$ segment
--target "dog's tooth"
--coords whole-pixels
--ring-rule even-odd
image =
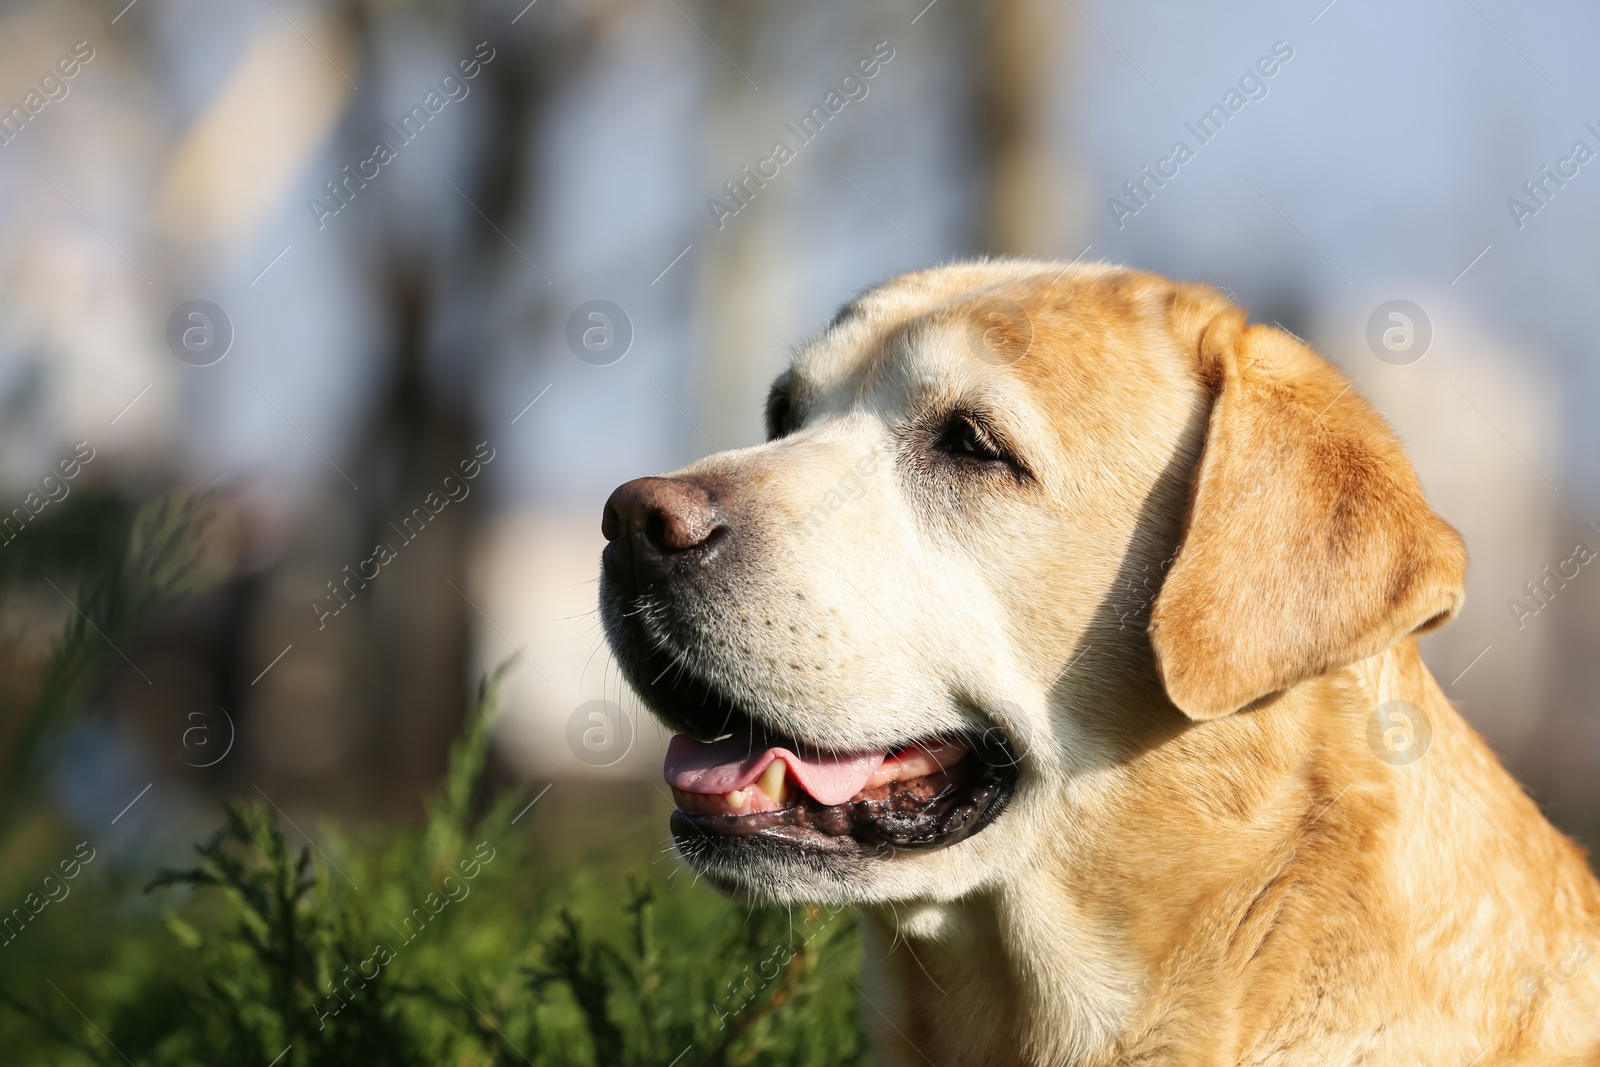
[[[736,810],[741,810],[746,806],[747,798],[745,791],[741,790],[734,790],[726,794],[726,799],[730,806]]]
[[[774,759],[763,772],[758,782],[758,786],[761,792],[774,803],[783,804],[786,798],[787,765],[783,760]]]

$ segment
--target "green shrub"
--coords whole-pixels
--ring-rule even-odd
[[[559,870],[543,859],[528,828],[529,796],[502,796],[474,818],[497,684],[491,678],[453,751],[447,778],[422,827],[361,844],[325,827],[316,843],[293,848],[271,809],[244,802],[229,805],[223,827],[198,849],[198,866],[160,874],[148,888],[170,898],[161,926],[107,915],[103,937],[121,939],[101,966],[53,992],[8,972],[1,996],[26,1026],[15,1040],[61,1063],[164,1065],[218,1064],[290,1067],[429,1064],[650,1065],[826,1065],[867,1063],[854,988],[862,951],[851,914],[748,908],[638,861],[603,860]]]

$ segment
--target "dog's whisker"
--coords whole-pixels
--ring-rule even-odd
[[[554,621],[571,621],[597,615],[599,610],[598,608],[593,608],[573,615],[558,617]]]
[[[581,688],[582,682],[595,656],[605,645],[605,639],[603,634],[597,637],[591,650],[585,660],[584,665],[580,673],[579,683]],[[602,697],[605,691],[605,678],[603,672],[601,684]]]
[[[944,997],[948,997],[948,993],[944,989],[931,974],[912,948],[909,940],[902,940],[907,952],[931,984]]]
[[[660,682],[661,678],[671,669],[674,664],[670,661],[667,666],[663,668],[661,672],[651,681],[650,686],[653,687]]]

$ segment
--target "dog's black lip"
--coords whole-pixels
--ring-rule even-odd
[[[933,851],[959,843],[990,825],[1007,807],[1016,787],[1018,764],[1004,738],[993,729],[967,739],[972,751],[949,770],[902,783],[891,783],[885,795],[827,806],[802,793],[794,803],[773,811],[740,815],[706,814],[674,810],[670,825],[679,847],[688,855],[708,841],[720,841],[723,850],[772,847],[838,856],[891,856],[898,851]],[[933,789],[933,796],[919,795]]]
[[[642,670],[628,672],[636,676],[634,688],[647,708],[672,729],[704,743],[735,735],[756,737],[771,731],[743,709],[738,702],[715,684],[700,677],[685,666],[675,664],[675,658],[660,652],[652,652],[643,659]]]

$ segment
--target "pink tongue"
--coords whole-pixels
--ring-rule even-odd
[[[749,738],[731,737],[713,743],[702,743],[682,734],[673,736],[665,757],[664,774],[667,784],[686,793],[719,794],[747,788],[777,758],[787,763],[788,771],[808,795],[824,805],[842,804],[861,790],[887,757],[886,750],[848,755],[817,754],[804,758],[788,747],[754,748]]]

